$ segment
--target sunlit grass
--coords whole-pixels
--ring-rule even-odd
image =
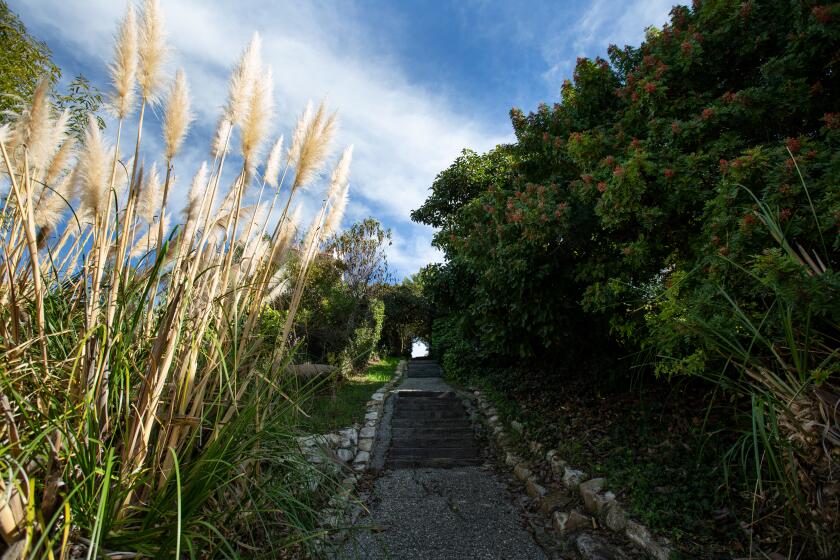
[[[312,397],[305,407],[309,417],[302,420],[302,428],[312,433],[324,433],[349,426],[355,423],[362,423],[366,409],[366,404],[374,392],[393,378],[400,357],[389,357],[370,365],[362,373],[354,373],[341,380],[334,392],[329,388],[324,388]]]

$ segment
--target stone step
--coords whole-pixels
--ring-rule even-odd
[[[450,407],[456,407],[460,410],[464,409],[463,404],[456,399],[418,398],[399,398],[395,400],[395,405],[401,409],[422,410],[427,410]]]
[[[457,398],[454,392],[450,391],[442,392],[438,391],[418,390],[398,390],[395,394],[398,400],[405,398],[441,398],[445,399],[450,398]]]
[[[422,419],[392,418],[391,425],[392,428],[421,428],[446,429],[471,428],[472,425],[469,420],[465,418],[461,419]]]
[[[459,459],[437,458],[402,458],[400,459],[389,459],[386,463],[386,468],[393,469],[422,468],[452,468],[470,466],[478,466],[483,464],[483,460],[479,458],[465,458]]]
[[[419,410],[407,410],[398,407],[395,411],[393,417],[395,419],[431,420],[450,419],[462,419],[466,416],[462,409]]]
[[[441,449],[456,448],[461,448],[475,446],[475,441],[471,434],[470,435],[458,437],[408,437],[392,438],[391,443],[391,448],[401,448],[405,447],[414,448],[437,448]]]
[[[435,428],[413,427],[392,427],[392,439],[404,439],[408,438],[429,439],[440,439],[449,437],[454,438],[469,437],[473,437],[474,432],[472,427],[466,428]]]
[[[432,448],[392,447],[389,452],[389,458],[396,459],[407,459],[416,458],[420,459],[431,458],[447,458],[451,459],[474,458],[479,456],[479,449],[475,447],[445,448],[446,449]]]

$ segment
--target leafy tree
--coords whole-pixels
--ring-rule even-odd
[[[29,101],[40,79],[47,79],[53,87],[62,76],[60,68],[52,62],[52,52],[45,43],[30,35],[24,25],[15,13],[11,11],[4,0],[0,0],[0,52],[4,53],[0,59],[0,123],[4,122],[9,111],[16,111],[23,99]],[[81,73],[68,85],[66,93],[53,95],[54,104],[58,110],[68,110],[70,114],[69,128],[74,135],[81,139],[87,124],[88,114],[94,114],[101,129],[105,127],[105,120],[98,114],[103,104],[102,94]]]
[[[371,295],[373,287],[387,280],[388,276],[386,248],[391,245],[392,235],[390,229],[383,229],[380,223],[371,217],[354,224],[348,229],[333,238],[328,245],[328,251],[333,253],[341,264],[344,280],[351,291],[359,297]]]
[[[47,77],[53,85],[61,76],[60,69],[51,61],[51,52],[45,43],[30,35],[24,25],[15,13],[11,11],[4,0],[0,0],[0,50],[3,54],[0,58],[0,121],[5,120],[4,112],[15,109],[21,99],[29,99],[42,78]]]
[[[431,333],[431,319],[429,303],[423,292],[423,276],[421,272],[406,278],[400,285],[382,285],[380,296],[385,306],[385,317],[382,334],[382,343],[390,355],[403,356],[410,355],[414,339],[422,339],[428,341]]]
[[[81,139],[87,126],[88,114],[94,114],[100,129],[105,129],[105,122],[101,115],[97,114],[103,103],[101,92],[84,76],[80,74],[69,84],[65,94],[59,94],[55,96],[56,107],[61,110],[67,109],[70,114],[69,127],[73,134]]]
[[[814,412],[838,404],[836,356],[840,345],[840,285],[836,271],[840,263],[840,193],[836,178],[840,170],[840,67],[840,5],[816,1],[700,2],[672,9],[670,22],[660,30],[650,29],[640,47],[609,47],[609,59],[580,59],[559,100],[529,113],[510,111],[517,142],[482,155],[466,152],[436,178],[428,201],[412,214],[415,220],[440,228],[433,241],[448,258],[425,285],[436,314],[432,348],[453,364],[478,353],[497,363],[535,361],[553,363],[550,374],[562,378],[583,368],[606,375],[628,371],[630,363],[659,376],[701,375],[735,394],[748,393],[754,425],[778,433],[751,456],[772,452],[779,462],[759,460],[748,468],[778,482],[774,489],[791,500],[783,510],[800,515],[800,527],[820,527],[816,535],[836,535],[840,521],[818,488],[838,483],[820,443],[799,428],[805,421],[830,424],[840,434],[837,422]],[[781,379],[802,389],[783,399],[759,379]],[[760,419],[767,405],[780,417],[773,426]],[[779,507],[768,495],[762,511]],[[805,399],[793,414],[789,399]],[[751,433],[749,445],[763,437]]]

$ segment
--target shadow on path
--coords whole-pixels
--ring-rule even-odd
[[[409,363],[406,378],[389,400],[374,454],[373,468],[384,465],[384,471],[375,481],[367,503],[371,513],[359,519],[358,525],[365,528],[354,532],[338,558],[420,560],[490,559],[495,560],[541,560],[547,557],[523,526],[520,514],[505,486],[482,460],[467,413],[453,390],[442,378],[440,367],[431,360],[414,360]]]

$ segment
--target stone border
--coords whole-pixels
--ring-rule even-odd
[[[308,461],[314,464],[322,464],[330,462],[351,467],[357,474],[367,470],[380,421],[383,415],[385,398],[401,380],[407,367],[407,362],[403,359],[398,364],[392,379],[373,393],[367,405],[363,426],[355,425],[333,432],[321,435],[311,435],[299,437],[298,442]]]
[[[298,438],[299,445],[308,461],[324,470],[332,469],[336,475],[346,469],[353,469],[342,481],[340,493],[330,499],[328,508],[322,511],[320,517],[320,525],[327,530],[335,529],[345,525],[352,525],[364,510],[351,496],[359,479],[369,466],[374,443],[384,411],[384,404],[388,396],[402,380],[407,369],[407,361],[403,359],[397,364],[393,378],[373,393],[367,405],[363,426],[356,425],[323,435],[311,435]],[[346,536],[346,531],[340,531],[329,538],[335,545],[343,541]],[[326,541],[318,540],[315,546],[322,547]]]
[[[557,450],[551,449],[544,456],[554,474],[562,478],[563,484],[570,492],[578,492],[587,510],[604,526],[617,533],[622,533],[655,560],[668,560],[673,552],[666,539],[656,539],[646,526],[630,519],[626,512],[619,504],[613,491],[602,492],[606,483],[606,478],[589,478],[586,473],[572,467],[560,457]],[[590,526],[590,518],[573,510],[569,512],[557,511],[551,512],[551,504],[544,508],[542,501],[547,501],[549,491],[544,483],[531,471],[529,463],[518,456],[495,407],[489,401],[483,391],[472,389],[469,398],[476,400],[483,420],[492,438],[504,453],[504,463],[513,470],[514,476],[525,484],[528,495],[539,502],[542,510],[552,515],[552,526],[560,533]],[[511,421],[511,428],[520,434],[525,431],[521,422]],[[539,453],[544,445],[532,441],[530,447],[532,452]]]

